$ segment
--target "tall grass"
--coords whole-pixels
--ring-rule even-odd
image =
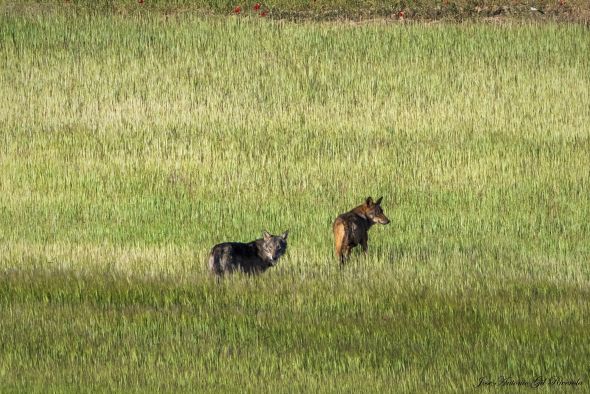
[[[481,377],[551,375],[587,379],[588,337],[583,325],[588,309],[590,238],[590,57],[590,39],[584,27],[569,25],[415,25],[290,23],[244,18],[195,17],[188,14],[167,18],[158,13],[109,16],[99,12],[21,12],[6,8],[0,17],[0,376],[8,390],[41,390],[48,384],[58,390],[135,389],[282,390],[454,391],[471,389]],[[233,277],[216,286],[207,276],[204,259],[213,243],[229,240],[250,241],[265,229],[275,233],[290,229],[289,250],[277,269],[259,278]],[[383,207],[393,224],[371,230],[368,259],[355,255],[345,272],[338,272],[329,227],[334,217],[360,203],[367,196],[384,196]]]

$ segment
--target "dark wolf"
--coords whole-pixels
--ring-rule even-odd
[[[351,251],[355,246],[360,245],[366,255],[368,248],[368,231],[372,225],[377,223],[386,225],[390,222],[383,212],[381,205],[382,197],[375,202],[369,196],[364,203],[347,212],[340,215],[336,218],[333,224],[333,231],[335,242],[335,251],[342,267],[343,266]]]
[[[276,265],[280,257],[286,252],[288,231],[285,231],[282,235],[276,236],[264,231],[262,238],[248,243],[231,242],[221,243],[213,247],[209,255],[209,268],[211,272],[218,276],[237,271],[249,274],[259,274]]]

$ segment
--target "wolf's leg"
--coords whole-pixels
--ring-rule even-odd
[[[342,253],[337,257],[339,257],[340,267],[341,270],[344,266],[346,258],[344,254]]]
[[[366,238],[361,241],[361,247],[363,251],[365,257],[369,256],[368,255],[368,239]]]
[[[351,248],[350,247],[346,245],[347,246],[343,246],[340,256],[339,255],[340,261],[340,268],[341,270],[344,266],[346,261],[349,257],[351,252]]]

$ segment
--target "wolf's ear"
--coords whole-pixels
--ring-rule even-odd
[[[381,202],[383,198],[384,197],[380,197],[375,203],[375,205],[379,205]]]
[[[370,197],[367,197],[366,202],[365,200],[366,205],[370,207],[371,206],[373,205],[373,201],[372,197],[368,196]]]
[[[264,240],[268,241],[269,240],[272,238],[272,235],[265,230],[263,232],[263,236]]]
[[[284,240],[286,240],[288,236],[289,230],[288,230],[284,232],[281,236]]]

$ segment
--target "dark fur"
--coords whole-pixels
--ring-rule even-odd
[[[372,197],[368,197],[364,204],[360,205],[348,212],[342,214],[337,217],[333,224],[333,231],[335,242],[335,251],[342,267],[354,246],[360,245],[366,254],[368,250],[368,232],[371,226],[376,223],[384,224],[388,224],[389,220],[384,214],[380,205],[382,197],[373,203]]]
[[[288,231],[279,236],[274,236],[265,231],[262,238],[248,243],[230,242],[222,243],[214,246],[211,251],[209,257],[209,268],[211,272],[218,276],[237,271],[249,274],[259,274],[276,265],[280,257],[286,252]]]

